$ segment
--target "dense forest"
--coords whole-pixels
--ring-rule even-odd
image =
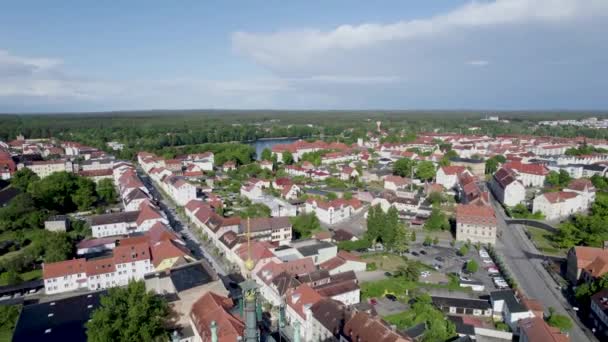
[[[569,126],[565,127],[536,126],[536,121],[608,115],[608,113],[538,112],[515,112],[493,113],[512,122],[508,124],[481,120],[487,113],[448,111],[233,111],[208,110],[204,111],[164,111],[52,114],[30,114],[26,115],[8,114],[0,115],[0,140],[12,140],[20,133],[29,138],[46,138],[53,137],[65,140],[77,141],[100,148],[106,148],[105,143],[109,141],[120,141],[128,147],[118,156],[129,160],[137,150],[145,150],[163,153],[163,148],[187,145],[227,142],[245,142],[263,138],[283,137],[316,138],[354,142],[357,138],[365,136],[367,131],[375,128],[377,120],[394,136],[415,137],[416,133],[435,130],[467,134],[478,133],[493,135],[514,133],[570,137],[585,136],[592,138],[608,138],[608,131]],[[478,129],[470,130],[474,126]]]

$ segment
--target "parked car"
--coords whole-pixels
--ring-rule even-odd
[[[491,264],[494,262],[490,259],[485,258],[481,260],[484,262],[482,263],[487,264]]]
[[[427,254],[427,252],[423,250],[422,251],[421,249],[420,254],[425,255]]]
[[[442,262],[446,261],[445,260],[445,258],[440,256],[436,257],[435,256],[435,260]]]
[[[375,298],[371,298],[373,299],[370,299],[370,303],[371,305],[375,305],[377,304],[377,300]]]
[[[419,256],[420,254],[417,252],[413,251],[411,254],[415,256]]]
[[[383,274],[387,277],[392,277],[392,274],[390,272],[386,272]]]
[[[421,271],[420,276],[424,278],[430,276],[430,272],[428,271]]]
[[[394,302],[397,301],[397,297],[395,295],[391,294],[386,294],[385,297],[386,298],[389,300]]]

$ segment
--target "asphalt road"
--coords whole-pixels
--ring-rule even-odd
[[[186,236],[187,247],[192,251],[195,257],[200,258],[204,258],[213,268],[219,275],[224,276],[228,274],[220,262],[216,260],[214,256],[209,253],[197,237],[190,229],[189,225],[180,218],[176,211],[175,206],[166,200],[161,192],[157,190],[151,179],[144,173],[140,170],[139,175],[142,180],[152,195],[159,200],[159,206],[166,215],[173,229],[174,230]]]
[[[542,265],[543,257],[525,235],[522,227],[513,225],[507,226],[505,222],[505,213],[500,205],[492,198],[492,203],[496,211],[500,237],[497,243],[497,249],[503,257],[504,261],[519,285],[521,291],[529,297],[540,300],[545,308],[545,314],[548,314],[548,308],[553,307],[559,313],[570,317],[574,324],[569,333],[571,341],[598,341],[581,322],[565,299],[557,285]]]

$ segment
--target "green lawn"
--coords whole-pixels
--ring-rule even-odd
[[[418,287],[417,282],[407,281],[402,278],[396,277],[389,278],[377,281],[361,283],[361,298],[368,298],[381,297],[387,294],[392,294],[396,296],[401,298],[405,297],[406,290],[411,290]]]
[[[25,272],[19,274],[21,278],[24,282],[38,279],[42,278],[42,270],[40,269],[36,269],[38,270],[34,270]],[[3,286],[8,285],[3,279],[0,279],[0,286]]]
[[[540,251],[548,254],[564,256],[567,252],[567,250],[556,247],[552,240],[553,233],[543,229],[534,227],[526,226],[525,230],[526,229],[531,239],[535,244]]]
[[[385,271],[391,272],[395,272],[399,267],[407,265],[407,261],[402,257],[397,255],[391,254],[371,254],[362,256],[364,260],[368,263],[374,263],[378,269]]]

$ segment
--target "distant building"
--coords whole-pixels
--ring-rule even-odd
[[[36,161],[30,161],[23,163],[18,164],[18,169],[21,169],[25,167],[28,168],[38,175],[40,178],[44,178],[55,172],[74,172],[72,162],[67,160],[59,159],[60,160]]]
[[[480,159],[464,158],[454,157],[456,158],[450,158],[450,164],[453,166],[460,166],[464,167],[468,170],[471,171],[474,176],[484,177],[485,173],[485,161]]]

